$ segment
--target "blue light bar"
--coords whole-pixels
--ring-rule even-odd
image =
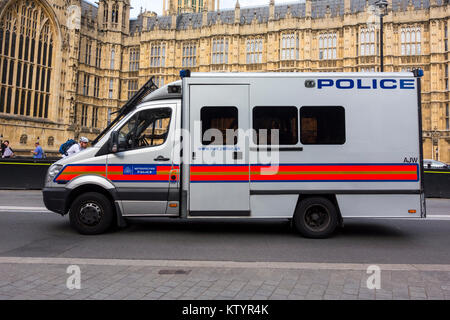
[[[188,69],[184,69],[180,71],[180,76],[181,78],[190,77],[191,73],[192,72]]]
[[[424,76],[424,71],[421,69],[416,69],[412,70],[412,71],[415,77],[419,77],[419,78]]]

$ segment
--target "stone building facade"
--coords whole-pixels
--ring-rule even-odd
[[[377,71],[379,67],[379,27],[373,0],[296,0],[289,4],[276,4],[271,0],[264,6],[240,8],[238,0],[234,9],[219,10],[219,0],[163,0],[164,14],[159,16],[152,12],[141,12],[137,19],[130,19],[130,0],[99,0],[96,6],[82,0],[0,0],[0,139],[9,139],[17,154],[28,154],[37,139],[48,153],[56,153],[60,145],[69,138],[77,138],[82,135],[93,139],[106,124],[111,115],[154,74],[159,86],[178,79],[179,69],[188,68],[195,72],[263,72],[366,72]],[[384,41],[385,71],[405,71],[420,67],[426,72],[423,81],[423,140],[425,157],[450,162],[449,58],[450,54],[448,42],[449,33],[450,5],[446,0],[389,0],[388,12],[384,19]]]

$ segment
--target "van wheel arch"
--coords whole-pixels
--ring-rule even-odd
[[[325,198],[332,202],[336,208],[338,216],[339,222],[342,226],[343,224],[343,220],[342,216],[337,199],[335,194],[299,194],[299,197],[296,205],[294,215],[298,209],[302,201],[308,198],[315,198],[320,197]]]
[[[67,214],[75,199],[80,195],[84,193],[92,192],[96,192],[102,194],[107,197],[110,201],[114,211],[116,211],[113,213],[117,213],[116,210],[114,203],[114,198],[112,194],[107,190],[100,186],[93,184],[86,184],[88,185],[83,185],[71,190],[69,194],[66,202],[66,206],[65,210],[66,214]]]
[[[343,220],[335,194],[300,194],[297,203],[293,217],[291,220],[292,227],[298,231],[304,236],[310,238],[327,238],[334,232],[336,227],[343,226]],[[307,222],[310,211],[313,206],[317,208],[312,210],[316,210],[323,211],[323,213],[319,213],[320,216],[327,217],[328,223],[324,226],[325,230],[318,230],[314,231],[307,226],[310,222]],[[311,213],[314,214],[317,216],[317,213]]]

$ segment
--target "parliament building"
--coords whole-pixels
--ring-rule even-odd
[[[241,7],[237,0],[234,9],[220,9],[220,0],[163,0],[163,15],[143,10],[136,19],[130,19],[130,0],[100,0],[95,4],[80,0],[0,0],[0,140],[9,140],[17,155],[28,155],[38,139],[48,156],[56,155],[60,145],[68,139],[83,136],[93,139],[107,124],[118,110],[151,76],[155,76],[157,86],[179,79],[179,70],[185,68],[200,72],[377,72],[380,64],[380,29],[378,13],[373,0],[294,0],[290,3],[279,4],[272,0],[267,0],[267,4],[255,7]],[[450,6],[447,0],[388,0],[389,5],[384,19],[384,72],[409,71],[418,67],[424,70],[422,93],[424,157],[450,162],[449,28]]]

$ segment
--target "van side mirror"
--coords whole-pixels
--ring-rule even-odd
[[[119,132],[117,131],[113,131],[111,134],[109,142],[109,151],[112,153],[117,153],[119,150],[119,140],[118,142]]]

